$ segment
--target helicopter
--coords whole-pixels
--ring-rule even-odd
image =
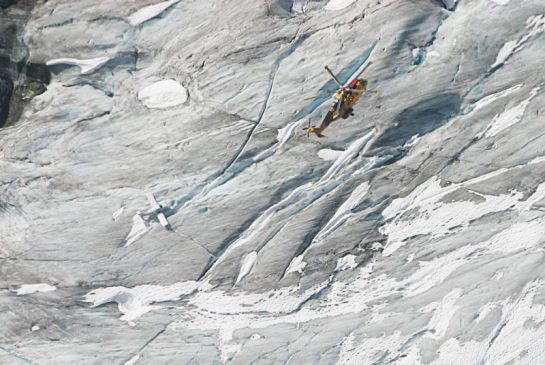
[[[342,84],[328,66],[326,64],[325,69],[330,75],[339,87],[333,96],[335,103],[330,108],[319,127],[311,126],[310,120],[307,128],[303,128],[307,133],[308,138],[312,132],[318,137],[325,137],[322,133],[332,122],[340,118],[346,119],[353,115],[353,108],[361,97],[363,93],[367,91],[368,81],[367,79],[358,79],[359,75],[345,86]],[[361,74],[372,62],[371,60],[360,73]]]

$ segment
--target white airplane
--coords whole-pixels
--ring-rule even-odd
[[[169,230],[172,228],[171,227],[165,216],[163,212],[164,207],[157,202],[153,194],[154,193],[148,192],[146,196],[151,206],[151,209],[142,214],[147,215],[155,215],[159,221],[160,223],[165,229]]]

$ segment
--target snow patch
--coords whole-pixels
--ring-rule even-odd
[[[293,13],[301,15],[304,14],[307,6],[308,0],[294,0],[292,4],[292,9],[291,9]]]
[[[31,327],[31,331],[33,332],[38,331],[41,329],[39,325],[34,325]]]
[[[509,0],[489,0],[492,2],[498,5],[506,5],[511,1]]]
[[[358,265],[355,260],[357,256],[349,254],[339,259],[338,258],[337,265],[334,271],[342,271],[346,270],[353,269]]]
[[[330,0],[324,8],[324,9],[329,10],[341,10],[349,6],[355,2],[357,0]]]
[[[255,264],[257,257],[257,251],[253,251],[248,254],[245,257],[242,261],[242,264],[235,285],[239,283],[252,269]]]
[[[285,271],[284,276],[285,276],[290,273],[297,272],[301,274],[302,274],[304,270],[307,265],[307,263],[303,261],[304,255],[301,254],[292,259],[288,267]]]
[[[417,187],[406,197],[393,200],[388,207],[383,210],[382,214],[387,222],[380,230],[389,237],[382,256],[389,256],[401,247],[408,238],[420,235],[429,235],[436,237],[448,234],[452,228],[457,227],[465,229],[471,221],[490,213],[513,209],[523,212],[527,211],[537,202],[545,197],[545,183],[539,185],[535,193],[526,200],[522,200],[523,194],[519,192],[513,191],[509,194],[502,194],[498,196],[479,194],[485,201],[477,203],[470,201],[440,202],[444,196],[460,188],[481,182],[500,175],[511,169],[520,168],[542,162],[543,158],[539,157],[529,162],[509,169],[505,168],[499,169],[458,184],[451,184],[441,188],[441,181],[436,177],[431,178]],[[417,212],[417,214],[404,214],[410,211]]]
[[[524,100],[514,107],[504,111],[504,112],[495,116],[491,122],[483,131],[476,135],[476,138],[489,137],[495,136],[499,133],[508,128],[518,123],[522,120],[524,113],[527,107],[531,101],[539,92],[540,88],[536,87],[537,88],[532,89],[528,98]]]
[[[324,175],[320,180],[320,182],[326,182],[333,178],[336,173],[340,170],[357,155],[363,150],[368,150],[363,146],[370,145],[368,143],[376,133],[375,128],[372,131],[352,142],[348,148],[340,154],[333,164]]]
[[[72,58],[63,58],[50,60],[46,62],[46,66],[51,66],[56,65],[63,64],[80,67],[80,74],[83,75],[91,74],[93,72],[97,70],[109,61],[110,58],[106,57],[100,57],[98,58],[81,60]]]
[[[279,148],[283,146],[289,139],[292,135],[296,127],[297,127],[303,123],[304,119],[294,122],[290,123],[286,126],[278,130],[277,136],[278,146],[275,148]]]
[[[530,31],[518,40],[512,40],[505,43],[500,50],[494,63],[490,68],[494,68],[503,65],[507,60],[510,57],[521,50],[529,39],[534,36],[545,31],[545,15],[541,15],[529,17],[526,23],[526,28],[530,30]]]
[[[479,310],[477,317],[475,320],[477,323],[481,322],[484,318],[496,308],[498,307],[498,304],[496,303],[486,303],[486,304],[482,306]]]
[[[506,60],[511,56],[518,45],[518,41],[507,41],[502,47],[498,53],[497,57],[494,63],[491,67],[492,68],[493,68],[505,63]]]
[[[132,365],[137,364],[135,363],[139,360],[140,356],[139,354],[138,354],[134,356],[129,360],[124,363],[124,365]]]
[[[135,242],[146,234],[151,228],[150,223],[142,217],[141,213],[137,212],[133,217],[133,224],[130,231],[125,239],[125,248]]]
[[[56,290],[56,287],[48,284],[42,283],[38,283],[40,284],[25,284],[20,287],[20,288],[16,290],[16,295],[26,295],[35,293],[40,292],[50,292]]]
[[[503,272],[499,272],[501,271],[497,272],[496,272],[492,278],[492,280],[501,280],[501,279],[503,276],[504,275]]]
[[[440,339],[445,336],[447,329],[452,317],[460,306],[456,306],[456,302],[462,293],[462,289],[458,288],[455,288],[444,297],[435,310],[433,316],[428,324],[428,329],[433,331],[433,333],[427,332],[424,336],[429,338]]]
[[[129,22],[132,26],[136,26],[141,24],[149,20],[158,16],[167,9],[181,0],[170,0],[153,5],[147,6],[139,10],[134,13],[128,18]]]
[[[384,335],[377,338],[368,338],[366,337],[357,341],[355,335],[352,333],[342,342],[339,355],[338,365],[351,365],[374,364],[385,363],[384,358],[404,340],[401,332],[397,331],[390,336]]]
[[[471,105],[471,107],[472,111],[476,111],[490,104],[496,100],[511,94],[512,93],[521,89],[523,85],[524,84],[519,84],[514,86],[496,93],[488,95],[487,96],[482,98]]]
[[[368,182],[364,182],[352,191],[351,195],[349,197],[337,210],[334,215],[326,224],[320,231],[316,236],[315,241],[321,241],[331,233],[343,224],[353,215],[351,211],[358,206],[363,198],[367,193],[369,189],[369,185]]]
[[[187,90],[177,82],[173,80],[162,80],[146,87],[138,93],[138,98],[147,108],[156,109],[163,109],[179,105],[185,103],[188,98]]]
[[[120,318],[133,326],[133,321],[149,311],[161,308],[162,307],[151,304],[155,303],[169,301],[179,300],[181,296],[192,294],[202,285],[194,281],[189,281],[173,284],[169,286],[151,285],[143,285],[132,288],[128,288],[120,286],[100,288],[93,290],[86,295],[84,301],[92,304],[92,308],[109,303],[116,302],[120,311],[124,315]]]
[[[124,207],[120,207],[119,209],[115,211],[112,215],[112,219],[113,221],[117,221],[121,215],[122,215],[124,211]]]
[[[330,149],[322,149],[318,151],[318,156],[324,160],[327,161],[335,161],[340,155],[343,151],[334,150]]]

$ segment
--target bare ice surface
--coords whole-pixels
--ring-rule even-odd
[[[139,1],[48,1],[33,2],[33,8],[5,7],[0,11],[0,108],[21,108],[17,121],[0,130],[0,364],[186,364],[527,365],[545,364],[545,93],[545,3],[541,0],[401,1],[397,0]],[[354,116],[331,123],[323,138],[307,137],[304,127],[322,122],[337,86],[323,68],[328,64],[344,86],[355,77],[368,78],[369,90],[354,108]],[[5,26],[23,12],[29,12],[12,28]],[[11,51],[14,38],[23,48]]]

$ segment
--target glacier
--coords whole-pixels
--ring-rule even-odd
[[[515,365],[545,363],[545,154],[544,109],[545,3],[541,0],[435,0],[401,1],[392,0],[140,1],[7,1],[0,3],[0,364],[397,364]],[[371,88],[356,106],[353,117],[333,122],[323,138],[307,137],[302,127],[321,123],[337,87],[323,68],[327,64],[345,85],[362,71]],[[165,226],[149,211],[148,195],[154,196],[170,225]]]

